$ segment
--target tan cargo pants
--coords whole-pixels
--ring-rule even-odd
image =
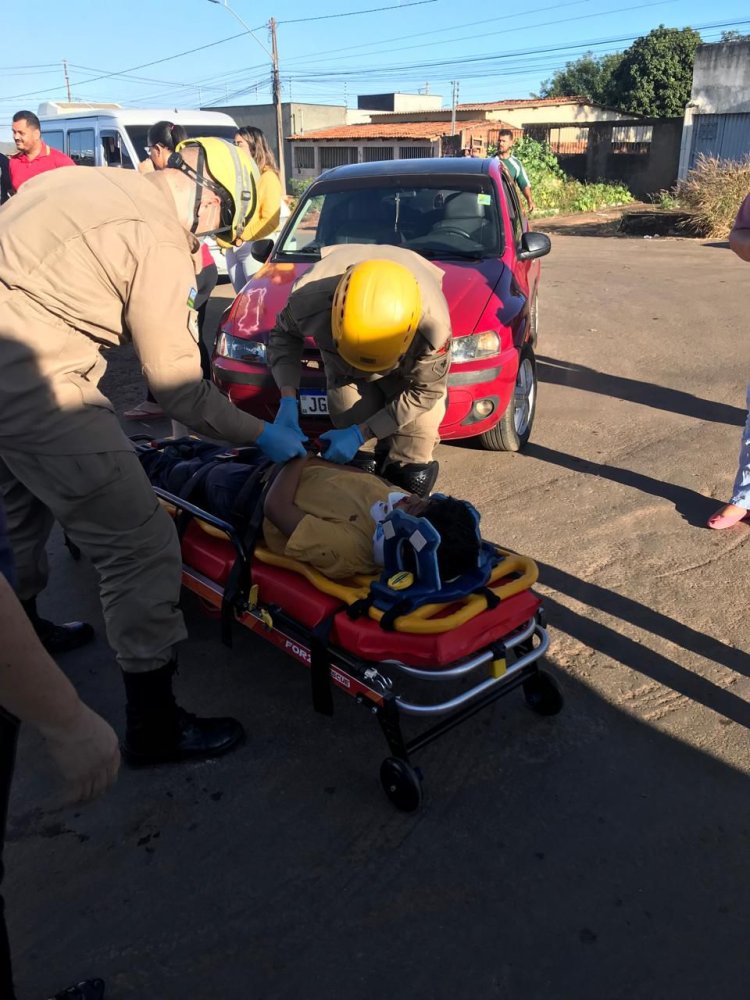
[[[14,452],[4,448],[0,454],[0,490],[6,509],[9,533],[17,566],[20,599],[29,599],[43,590],[47,582],[48,568],[45,545],[54,520],[60,522],[70,539],[89,557],[99,574],[101,598],[108,640],[123,671],[140,672],[154,670],[172,660],[175,644],[187,636],[179,606],[181,561],[179,541],[170,517],[159,504],[136,455],[132,451],[118,450],[89,454],[55,455]]]
[[[329,415],[334,426],[338,428],[363,423],[400,394],[404,388],[402,379],[395,373],[376,380],[351,383],[327,390]],[[387,463],[424,465],[432,461],[434,450],[440,440],[438,430],[445,413],[447,397],[443,397],[432,409],[419,415],[415,420],[400,428],[395,434],[377,441],[375,450],[378,455],[385,455]]]

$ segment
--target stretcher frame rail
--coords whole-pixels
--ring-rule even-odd
[[[495,645],[444,668],[426,671],[393,658],[376,662],[362,659],[332,644],[326,647],[328,670],[331,684],[348,694],[377,718],[392,756],[382,763],[381,778],[386,793],[399,808],[410,810],[421,804],[421,772],[411,766],[411,756],[514,689],[543,681],[552,686],[560,705],[550,710],[534,709],[543,715],[555,714],[563,704],[553,679],[539,668],[539,662],[550,644],[541,606],[535,615],[502,639],[503,667],[491,676],[485,676],[470,688],[444,701],[425,703],[407,700],[394,690],[394,673],[431,686],[463,679],[493,663],[497,655]],[[282,608],[273,604],[250,606],[245,595],[233,607],[234,620],[262,637],[309,668],[313,664],[310,638],[304,627]],[[250,567],[251,555],[245,551],[239,533],[230,523],[159,487],[152,487],[159,499],[184,513],[221,531],[232,544],[237,559],[245,567]],[[218,610],[223,606],[226,594],[223,587],[193,567],[183,564],[183,585]],[[404,716],[423,718],[439,717],[439,721],[407,740],[403,734],[402,720]],[[390,764],[399,764],[399,781],[405,775],[408,793],[406,797],[385,779],[383,769]],[[347,605],[342,601],[338,613],[345,613]],[[513,660],[504,660],[507,652],[512,654]]]

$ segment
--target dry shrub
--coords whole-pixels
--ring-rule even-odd
[[[690,210],[694,217],[697,229],[707,237],[726,239],[731,228],[740,205],[750,191],[750,155],[741,161],[721,160],[717,158],[699,155],[695,166],[678,185],[676,193],[681,207]]]

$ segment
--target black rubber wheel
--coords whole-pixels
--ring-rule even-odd
[[[534,420],[538,387],[534,351],[527,343],[520,352],[519,365],[513,395],[509,401],[505,411],[495,426],[480,435],[480,443],[485,450],[517,452],[523,449],[530,437]]]
[[[537,714],[543,716],[552,716],[558,714],[563,707],[564,699],[560,687],[552,676],[544,670],[540,669],[522,684],[526,704]]]
[[[380,780],[386,794],[392,803],[401,811],[412,812],[418,809],[422,801],[422,791],[421,776],[417,770],[401,759],[390,757],[384,760],[380,769]]]

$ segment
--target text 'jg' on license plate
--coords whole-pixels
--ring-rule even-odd
[[[328,414],[327,396],[325,391],[308,391],[310,392],[300,393],[300,410],[302,415],[316,416]]]

